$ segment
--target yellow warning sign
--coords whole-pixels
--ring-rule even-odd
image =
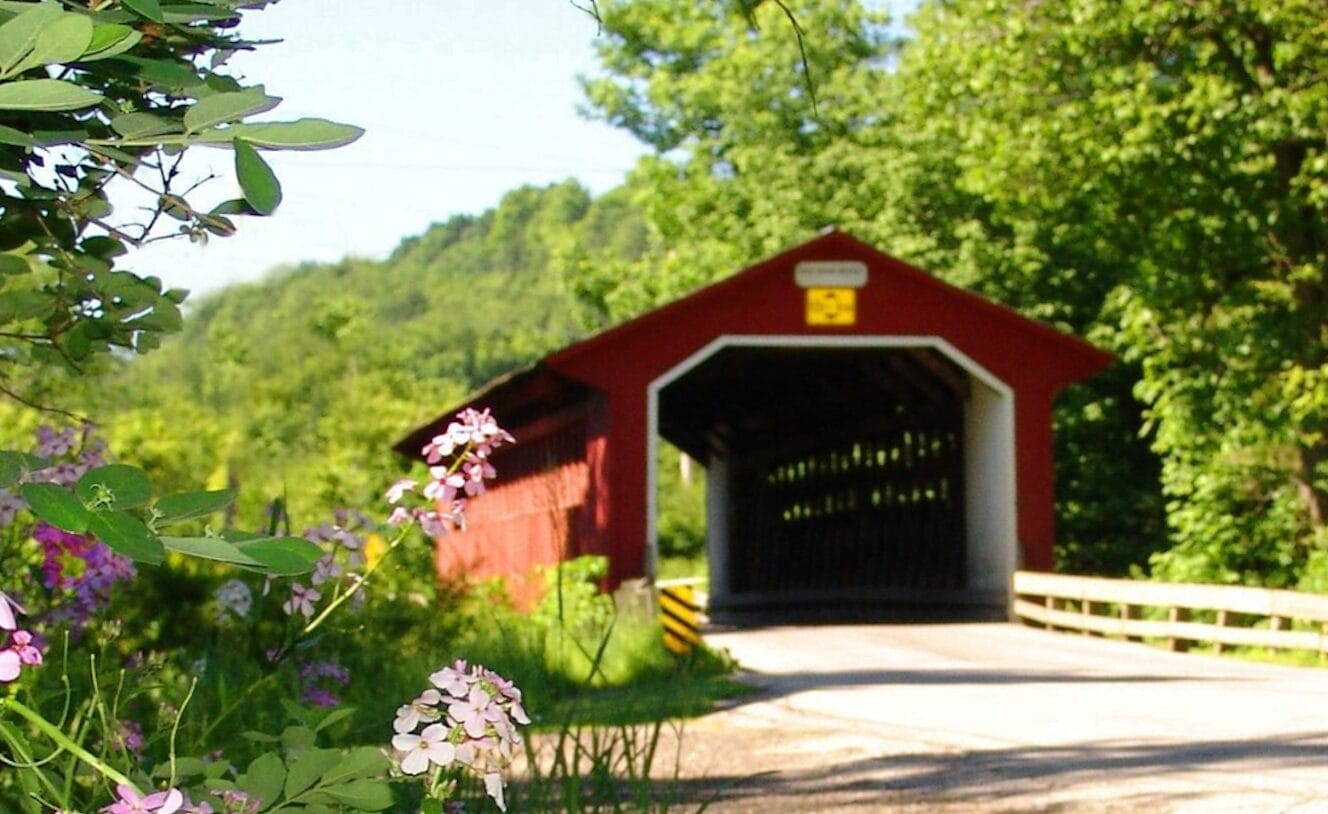
[[[683,655],[691,651],[701,640],[699,630],[698,607],[696,603],[693,588],[689,585],[672,585],[660,588],[660,608],[663,627],[663,639],[666,649],[677,655]]]
[[[811,326],[841,326],[854,325],[856,321],[856,292],[854,288],[807,288],[806,293],[806,323]]]

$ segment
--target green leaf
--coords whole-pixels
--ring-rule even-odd
[[[7,72],[16,65],[31,51],[41,30],[59,18],[63,12],[57,2],[45,2],[37,4],[0,26],[0,72]]]
[[[148,82],[167,90],[181,91],[197,87],[204,84],[204,80],[194,71],[168,59],[152,59],[125,54],[116,57],[110,62],[112,66],[127,69],[135,79]]]
[[[39,470],[48,467],[48,462],[36,456],[26,453],[9,450],[0,450],[0,488],[8,489],[13,486],[24,473]]]
[[[94,235],[85,239],[83,243],[83,250],[89,254],[105,259],[125,254],[127,250],[123,243],[118,239],[107,236]]]
[[[0,125],[0,143],[21,147],[30,147],[34,145],[35,141],[29,133],[10,127]]]
[[[308,749],[303,752],[291,763],[285,780],[284,795],[287,800],[291,800],[314,785],[327,771],[340,763],[341,757],[338,751],[330,749]]]
[[[140,520],[124,512],[118,511],[99,511],[90,513],[87,530],[113,550],[137,562],[152,564],[159,564],[165,560],[165,549],[161,543]]]
[[[160,541],[166,549],[178,552],[193,557],[248,567],[262,567],[261,563],[242,552],[232,544],[223,539],[216,537],[176,537],[162,536]]]
[[[232,490],[216,490],[181,493],[164,496],[155,502],[154,507],[160,516],[156,521],[156,525],[163,526],[210,515],[223,510],[233,502],[235,495]]]
[[[31,52],[12,68],[12,73],[20,73],[31,68],[55,64],[69,63],[78,60],[87,50],[93,36],[93,24],[90,18],[80,14],[63,14],[40,31],[37,36]]]
[[[389,762],[379,749],[374,747],[361,747],[352,750],[333,767],[324,774],[323,782],[329,784],[339,783],[353,779],[374,776],[388,769]]]
[[[284,786],[286,770],[281,758],[271,753],[264,753],[249,764],[246,774],[237,779],[239,787],[252,796],[261,799],[260,811],[265,810],[276,803]]]
[[[141,41],[143,35],[129,26],[111,23],[94,26],[92,38],[80,61],[86,62],[109,58],[128,51]]]
[[[131,508],[146,503],[151,497],[152,487],[147,475],[139,468],[121,464],[112,464],[91,469],[80,478],[75,487],[75,493],[86,505],[95,505],[101,499],[107,500],[106,506],[113,509]]]
[[[32,270],[25,256],[5,252],[0,254],[0,276],[26,274]]]
[[[119,116],[111,120],[111,127],[122,136],[128,139],[147,138],[158,135],[182,132],[182,126],[180,122],[145,112],[134,112]]]
[[[208,765],[198,758],[182,756],[174,758],[174,766],[169,762],[163,761],[152,771],[152,778],[161,779],[172,777],[172,769],[177,777],[187,777],[205,774]]]
[[[252,215],[257,213],[249,203],[242,198],[226,200],[214,207],[209,213],[212,215]]]
[[[240,542],[227,535],[242,552],[256,560],[277,576],[297,576],[311,571],[316,563],[323,555],[322,549],[312,542],[299,538],[280,538],[270,537],[248,540]]]
[[[281,735],[281,741],[287,752],[302,752],[314,747],[316,740],[315,732],[304,726],[294,725],[286,728]],[[287,703],[289,699],[283,699],[283,703]]]
[[[30,508],[38,517],[51,525],[71,533],[80,534],[88,530],[93,514],[66,488],[50,483],[26,483],[20,486],[20,494]]]
[[[378,780],[362,779],[341,785],[322,788],[320,792],[333,798],[343,805],[362,811],[382,811],[392,806],[393,800],[390,787],[386,782]]]
[[[126,7],[154,22],[162,23],[165,22],[162,9],[157,0],[121,0],[122,4]]]
[[[236,139],[234,145],[236,173],[246,200],[260,215],[271,215],[280,203],[282,196],[279,181],[269,166],[252,146],[246,140]]]
[[[54,310],[55,306],[51,296],[41,291],[25,290],[0,293],[0,324],[13,321],[44,318]]]
[[[78,110],[98,104],[103,100],[101,96],[74,83],[55,79],[33,79],[0,84],[0,109],[10,110],[49,111],[53,112]]]
[[[251,88],[240,92],[222,93],[202,98],[185,112],[183,121],[187,132],[197,132],[220,124],[237,121],[251,115],[272,109],[280,102],[280,98],[267,96],[261,88]]]
[[[316,118],[308,118],[289,122],[240,123],[199,133],[198,138],[199,143],[228,144],[240,138],[259,148],[279,150],[320,150],[342,146],[358,139],[365,132],[360,128]]]
[[[339,707],[332,710],[318,721],[314,728],[315,732],[320,732],[340,721],[351,716],[355,713],[355,708],[351,707]]]

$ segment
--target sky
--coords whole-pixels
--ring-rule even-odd
[[[315,116],[358,125],[367,131],[356,144],[330,151],[265,153],[282,183],[284,200],[273,218],[240,218],[236,235],[199,245],[181,239],[149,244],[125,259],[123,266],[197,293],[260,277],[272,269],[305,261],[335,261],[347,256],[382,258],[405,238],[459,213],[478,213],[497,204],[503,193],[524,184],[543,185],[574,177],[596,194],[617,186],[645,149],[627,133],[577,115],[581,95],[576,75],[595,73],[595,21],[566,0],[283,0],[261,11],[247,13],[241,31],[251,39],[282,40],[234,58],[230,69],[249,83],[259,83],[284,102],[262,118],[281,120]],[[203,205],[238,196],[229,150],[192,150],[186,167],[198,176],[212,172],[220,176],[190,198]]]

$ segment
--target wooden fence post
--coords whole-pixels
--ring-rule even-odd
[[[1187,652],[1190,643],[1187,640],[1177,637],[1173,631],[1171,636],[1168,639],[1168,649],[1175,652]],[[1188,618],[1188,614],[1185,609],[1174,606],[1169,608],[1169,622],[1176,624],[1184,621]]]
[[[1131,604],[1122,604],[1120,610],[1120,618],[1125,621],[1134,620],[1139,619],[1141,615],[1139,607]],[[1142,642],[1144,637],[1133,635],[1127,633],[1126,636],[1127,641],[1136,642]]]

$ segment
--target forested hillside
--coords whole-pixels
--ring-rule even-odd
[[[581,335],[590,323],[552,271],[573,244],[590,240],[628,254],[639,250],[640,222],[608,198],[595,204],[579,185],[569,182],[544,189],[522,188],[507,194],[496,208],[476,216],[457,216],[407,239],[383,262],[356,259],[277,270],[260,282],[225,289],[194,302],[182,332],[152,354],[119,367],[98,392],[95,410],[120,457],[148,467],[160,481],[182,485],[199,482],[239,486],[238,518],[251,525],[261,522],[263,506],[277,496],[288,498],[295,524],[315,524],[338,506],[374,505],[400,466],[388,448],[406,430],[434,416],[486,380],[527,363]]]

